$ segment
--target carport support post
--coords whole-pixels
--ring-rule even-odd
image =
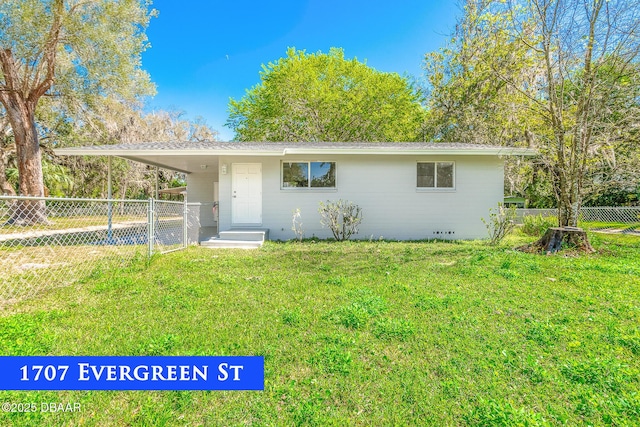
[[[183,202],[184,202],[183,209],[183,247],[187,249],[188,243],[188,201],[186,192],[184,193]]]
[[[107,240],[108,244],[112,244],[112,216],[113,212],[112,199],[112,156],[108,156],[107,173],[108,174],[107,179],[107,189],[108,209],[107,216],[108,214],[108,219]]]
[[[148,232],[148,255],[150,258],[153,254],[154,244],[155,229],[154,231],[154,215],[155,211],[154,204],[154,199],[149,197],[148,202],[148,222],[147,226]]]

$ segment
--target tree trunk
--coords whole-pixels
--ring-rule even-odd
[[[559,200],[558,211],[558,223],[559,227],[577,227],[579,218],[579,212],[580,206],[579,202],[574,199],[571,195],[567,194],[566,198]]]
[[[19,194],[25,196],[44,197],[44,188],[40,148],[38,135],[35,125],[35,104],[25,101],[19,93],[14,92],[5,96],[5,105],[15,140],[19,179]],[[45,204],[43,200],[21,200],[16,203],[13,216],[9,222],[18,225],[29,225],[43,223],[47,223]]]
[[[9,182],[6,177],[6,163],[4,150],[0,146],[0,195],[5,195],[14,196],[16,195],[15,191],[13,187]]]
[[[44,96],[54,83],[57,51],[65,9],[64,0],[53,0],[50,5],[52,21],[41,46],[35,45],[31,47],[35,55],[30,59],[15,59],[11,47],[3,45],[0,49],[0,65],[1,69],[0,88],[0,101],[5,108],[15,140],[19,176],[19,194],[28,196],[44,197],[44,188],[40,146],[35,121],[35,112],[39,99]],[[18,225],[29,225],[47,222],[45,200],[20,200],[16,203],[13,217],[8,221]]]
[[[586,233],[583,229],[575,227],[555,227],[548,229],[544,236],[534,243],[520,247],[517,249],[525,252],[538,253],[542,252],[548,255],[562,250],[563,246],[579,250],[588,253],[592,253],[596,251],[590,244]]]
[[[6,171],[5,154],[2,148],[0,146],[0,195],[11,196],[16,196],[15,191],[13,187],[6,178]],[[15,204],[15,200],[8,199],[1,202],[0,201],[0,205],[3,204],[8,208],[8,212],[11,218],[13,215]],[[0,227],[2,224],[0,222]]]

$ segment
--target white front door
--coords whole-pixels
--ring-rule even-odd
[[[232,166],[232,224],[260,225],[262,222],[262,178],[261,163],[256,163],[247,164],[239,163],[234,163]]]

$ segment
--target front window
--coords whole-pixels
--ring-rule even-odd
[[[282,162],[282,188],[335,188],[335,174],[336,166],[335,162]]]
[[[283,181],[282,186],[285,188],[308,187],[309,183],[309,166],[307,162],[285,162],[283,165]]]
[[[419,162],[417,165],[417,188],[443,188],[454,189],[454,162]]]

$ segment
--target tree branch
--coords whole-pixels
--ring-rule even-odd
[[[27,101],[35,105],[38,99],[46,93],[53,84],[55,77],[55,67],[57,48],[59,42],[62,23],[62,16],[64,12],[64,0],[54,0],[53,8],[53,20],[43,50],[43,63],[46,64],[46,74],[42,82],[34,81],[35,87],[28,95]]]

